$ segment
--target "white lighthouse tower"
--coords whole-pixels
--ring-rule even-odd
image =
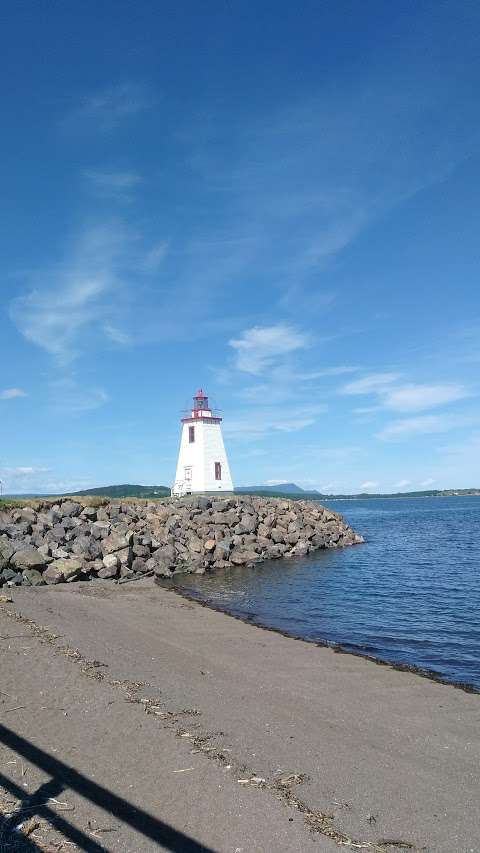
[[[208,398],[200,388],[193,399],[193,408],[187,417],[182,418],[182,432],[175,481],[172,491],[174,495],[208,492],[233,492],[233,485],[221,429],[222,418],[210,410]]]

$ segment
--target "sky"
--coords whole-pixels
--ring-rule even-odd
[[[4,492],[59,492],[117,483],[171,484],[176,470],[181,416],[199,385],[222,412],[224,436],[236,486],[292,482],[329,492],[383,492],[480,486],[480,291],[479,287],[480,133],[479,5],[474,2],[304,0],[299,5],[278,0],[92,2],[40,4],[26,0],[0,10],[0,84],[2,91],[0,150],[0,473]]]

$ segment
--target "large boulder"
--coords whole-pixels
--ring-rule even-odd
[[[0,571],[9,564],[10,560],[14,553],[15,549],[7,538],[0,537]]]
[[[103,566],[98,572],[98,577],[106,579],[109,578],[116,578],[120,567],[120,560],[117,553],[106,554],[103,560]]]
[[[129,547],[129,536],[128,538],[122,535],[118,535],[114,533],[112,533],[104,539],[103,539],[101,544],[102,550],[104,555],[120,551],[128,547]]]
[[[258,556],[255,551],[239,548],[234,548],[234,550],[230,553],[229,558],[231,562],[235,565],[242,565],[255,562],[258,560]]]
[[[61,516],[67,516],[72,517],[80,515],[83,509],[82,505],[74,501],[66,500],[61,503]]]
[[[31,547],[27,547],[23,549],[16,551],[10,559],[10,564],[21,570],[28,569],[43,569],[45,566],[45,557],[38,549]]]
[[[24,579],[28,584],[26,585],[35,586],[45,585],[45,581],[43,576],[38,570],[32,569],[25,569],[22,574]]]
[[[79,576],[83,569],[83,561],[74,557],[54,560],[49,566],[44,573],[45,580],[49,583],[56,583],[62,580],[69,581]]]

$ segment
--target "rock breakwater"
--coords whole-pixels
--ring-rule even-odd
[[[164,579],[178,573],[202,573],[236,566],[251,565],[265,560],[301,556],[318,549],[343,547],[363,542],[363,537],[353,531],[339,514],[312,501],[296,501],[243,495],[223,499],[195,496],[183,499],[152,502],[116,502],[104,500],[94,507],[80,500],[64,499],[54,502],[40,501],[33,506],[6,506],[0,509],[0,586],[39,585],[92,579],[96,577],[129,580],[149,573]]]

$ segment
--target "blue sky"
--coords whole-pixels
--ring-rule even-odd
[[[236,485],[289,481],[329,491],[384,491],[480,485],[480,299],[479,295],[480,123],[479,5],[472,2],[304,2],[299,5],[280,2],[85,2],[81,4],[12,4],[1,11],[0,66],[2,84],[0,275],[1,286],[0,473],[6,491],[60,491],[118,482],[171,484],[178,450],[180,414],[199,385],[224,412],[224,432]]]

